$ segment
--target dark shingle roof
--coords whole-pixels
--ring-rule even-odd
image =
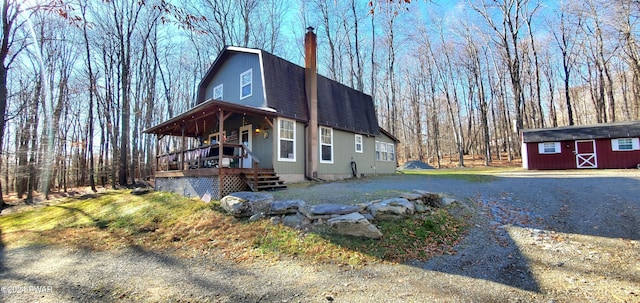
[[[322,76],[318,75],[318,124],[335,128],[368,135],[379,135],[380,132],[373,101],[370,96]],[[264,72],[264,83],[267,101],[267,106],[275,110],[281,116],[307,122],[309,118],[308,108],[305,90],[305,68],[261,50],[249,49],[253,52],[261,53]],[[216,61],[214,65],[228,57],[226,53],[232,50],[225,49]],[[204,79],[212,78],[213,67]]]
[[[267,99],[267,105],[275,110],[284,117],[305,121],[309,121],[308,108],[306,104],[306,100],[304,76],[304,68],[266,52],[262,51],[264,74],[264,82]]]
[[[558,141],[569,140],[595,139],[606,138],[617,138],[640,137],[640,121],[629,121],[627,122],[622,122],[582,126],[571,126],[554,128],[536,129],[527,129],[523,130],[523,140],[525,143]]]

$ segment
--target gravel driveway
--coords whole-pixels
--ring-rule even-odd
[[[0,254],[0,302],[104,301],[187,302],[209,301],[216,302],[546,302],[640,302],[640,172],[633,170],[594,171],[518,172],[499,174],[492,182],[476,183],[452,179],[411,175],[389,176],[295,188],[276,193],[281,197],[303,197],[311,203],[330,202],[357,202],[374,198],[372,194],[383,195],[416,189],[444,193],[458,199],[473,215],[470,234],[457,248],[457,254],[436,257],[424,263],[398,264],[376,264],[357,269],[327,265],[307,265],[292,259],[275,262],[260,261],[249,264],[235,264],[218,256],[204,257],[198,252],[191,258],[179,258],[134,247],[108,252],[93,252],[41,247],[6,250]]]

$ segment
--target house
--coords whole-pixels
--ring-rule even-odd
[[[317,74],[316,57],[316,34],[309,27],[305,37],[305,68],[261,50],[230,46],[222,51],[202,79],[198,87],[196,106],[177,116],[145,130],[149,134],[155,134],[158,140],[156,162],[155,183],[156,189],[176,192],[189,196],[198,196],[204,199],[217,199],[232,192],[250,189],[255,190],[282,188],[286,182],[302,181],[306,179],[331,180],[370,175],[395,173],[397,165],[396,154],[398,139],[379,127],[372,97]]]
[[[539,129],[527,129],[522,132],[522,149],[523,169],[565,169],[588,168],[635,168],[640,167],[640,121],[624,122],[594,125],[588,126],[574,126]]]

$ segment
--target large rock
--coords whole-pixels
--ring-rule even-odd
[[[249,217],[262,212],[266,213],[270,211],[271,205],[274,199],[272,195],[267,193],[247,192],[236,192],[222,198],[220,201],[222,208],[235,217]]]
[[[360,213],[355,212],[348,214],[339,216],[328,220],[327,224],[331,233],[377,239],[381,238],[383,235],[376,226],[372,224]]]
[[[441,197],[439,194],[421,190],[414,190],[413,193],[420,194],[423,196],[423,200],[425,205],[430,206],[436,208],[442,207],[442,204]]]
[[[442,198],[441,201],[443,206],[447,206],[452,204],[458,202],[457,200],[453,198],[445,197],[446,198]]]
[[[306,205],[305,201],[301,200],[289,200],[285,201],[275,201],[271,203],[269,214],[271,215],[288,214],[294,214],[298,212],[298,210]]]
[[[300,212],[310,219],[314,220],[323,219],[328,219],[337,216],[350,213],[363,211],[366,206],[360,205],[354,205],[332,204],[319,204],[309,207],[304,207],[299,209]]]
[[[368,209],[372,216],[377,220],[389,220],[402,219],[411,216],[415,213],[415,205],[406,199],[402,198],[391,198],[393,199],[388,199],[372,204]]]
[[[300,228],[303,224],[303,219],[299,216],[295,214],[293,215],[288,215],[283,218],[282,223],[283,225],[294,228]]]
[[[423,195],[418,193],[404,193],[399,197],[404,198],[410,201],[419,200],[423,198]]]
[[[317,204],[319,205],[312,206],[309,210],[310,213],[314,215],[339,215],[351,213],[356,212],[363,210],[363,206],[354,205],[332,204]]]

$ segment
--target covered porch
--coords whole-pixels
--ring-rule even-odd
[[[284,183],[276,176],[271,163],[270,148],[262,148],[257,153],[252,150],[254,138],[260,136],[263,147],[268,145],[268,131],[273,129],[273,120],[277,115],[274,111],[235,104],[217,100],[208,100],[184,113],[144,131],[146,133],[156,135],[157,141],[155,168],[155,179],[156,189],[175,192],[187,196],[197,196],[204,200],[218,199],[233,192],[247,190],[265,190],[285,188]]]

